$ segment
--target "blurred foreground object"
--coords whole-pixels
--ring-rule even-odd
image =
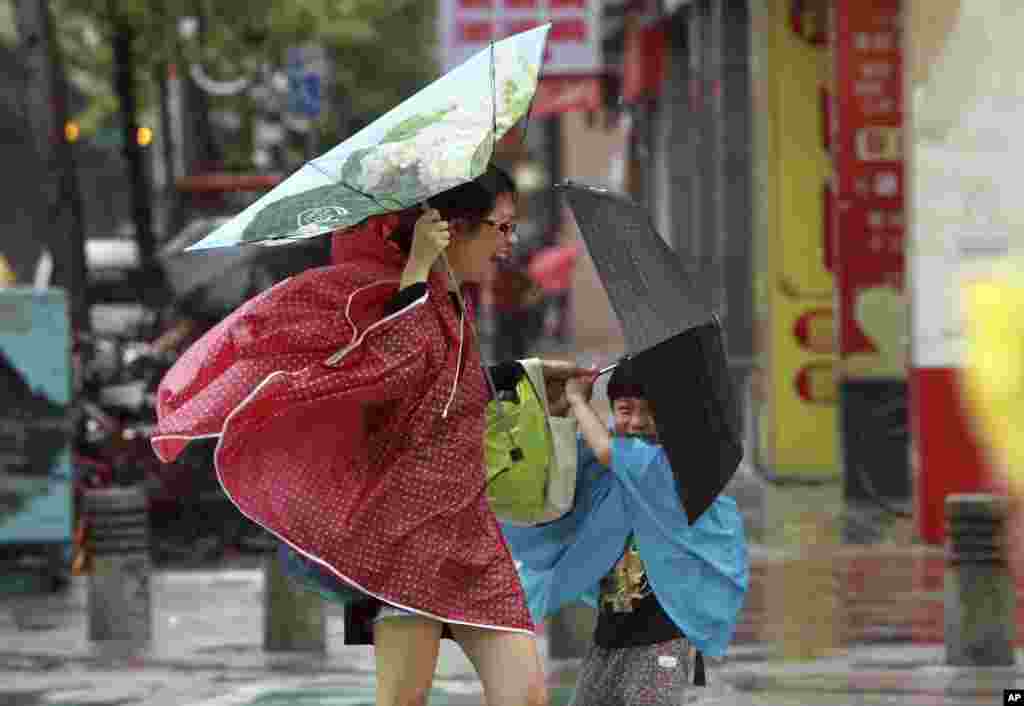
[[[1024,268],[1019,256],[997,266],[985,277],[965,282],[961,296],[965,325],[965,352],[962,379],[965,403],[982,438],[990,451],[993,471],[990,478],[994,487],[1010,495],[1006,530],[1009,562],[1016,575],[1024,575],[1024,435],[1024,318],[1019,313],[1024,302],[1024,285],[1020,278]]]
[[[991,447],[996,462],[1007,475],[1011,491],[1016,495],[1024,495],[1024,318],[1020,313],[1024,308],[1024,282],[1020,278],[1024,271],[1019,261],[993,273],[993,278],[968,282],[963,289],[965,319],[966,351],[963,375],[964,396],[986,443]]]

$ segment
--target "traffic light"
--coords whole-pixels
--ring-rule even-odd
[[[153,139],[153,132],[151,128],[147,127],[138,127],[136,131],[136,141],[139,146],[144,147],[150,145]]]
[[[73,120],[68,120],[64,126],[64,134],[65,140],[69,143],[73,143],[77,142],[80,136],[81,132],[79,124]]]

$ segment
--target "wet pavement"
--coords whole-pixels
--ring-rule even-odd
[[[904,518],[853,515],[841,504],[839,487],[789,488],[766,486],[745,472],[734,488],[751,526],[752,585],[734,644],[726,660],[709,666],[710,687],[693,691],[694,703],[781,706],[873,704],[969,705],[1002,703],[1003,688],[1024,688],[1024,659],[1015,668],[961,669],[946,667],[943,642],[943,554],[941,549],[913,544],[911,523]],[[92,644],[87,640],[88,578],[77,577],[68,591],[53,595],[0,596],[0,706],[150,705],[155,706],[352,706],[374,703],[372,648],[343,646],[343,621],[339,609],[328,608],[328,654],[268,653],[263,650],[263,574],[260,560],[248,559],[248,565],[216,570],[155,572],[152,578],[153,638],[147,649]],[[455,644],[444,642],[431,705],[482,703],[481,687],[469,663]],[[546,659],[553,706],[570,703],[577,661]],[[872,544],[846,544],[850,523],[872,528]],[[541,651],[547,657],[547,636],[539,636]]]
[[[0,598],[0,706],[84,705],[265,706],[290,705],[347,706],[373,703],[373,657],[371,648],[343,647],[342,615],[332,608],[328,620],[329,648],[326,655],[262,651],[262,570],[251,569],[156,573],[151,581],[154,612],[152,643],[146,648],[91,645],[86,636],[88,578],[79,577],[65,594],[10,597]],[[956,669],[945,666],[940,631],[937,643],[926,607],[936,597],[914,592],[919,577],[927,577],[935,551],[912,547],[834,547],[831,557],[818,557],[812,549],[791,557],[783,550],[752,547],[756,577],[742,627],[728,659],[708,667],[712,686],[698,694],[703,704],[1001,704],[1003,688],[1024,688],[1024,667],[995,669]],[[444,643],[431,704],[479,704],[483,696],[470,664],[454,644]],[[547,661],[553,706],[569,703],[575,678],[576,661]],[[540,636],[541,648],[546,655],[547,638]]]

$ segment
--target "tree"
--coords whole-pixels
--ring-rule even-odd
[[[357,123],[376,117],[436,75],[435,3],[417,0],[109,0],[105,5],[91,0],[51,0],[61,14],[61,41],[75,76],[93,89],[94,103],[81,122],[85,133],[109,119],[116,104],[105,78],[113,75],[112,30],[129,27],[133,34],[137,79],[165,75],[168,64],[199,64],[209,76],[222,80],[257,76],[264,65],[283,66],[287,48],[312,41],[323,45],[333,60],[327,89],[336,98],[318,126],[326,142],[345,137],[350,119]],[[140,109],[146,111],[159,103],[159,84],[152,80],[142,82],[138,95]],[[198,20],[198,31],[188,40],[179,36],[179,25],[187,17]],[[237,98],[208,97],[209,107],[229,107],[244,110]],[[342,105],[349,115],[337,115]]]

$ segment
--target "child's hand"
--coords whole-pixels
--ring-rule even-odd
[[[588,404],[592,395],[595,378],[591,373],[587,375],[574,377],[566,381],[565,396],[569,402],[581,401]]]
[[[582,367],[569,361],[543,359],[541,360],[549,406],[549,413],[553,416],[566,416],[570,408],[570,403],[566,395],[566,382],[574,377],[584,375],[592,375],[596,373],[595,369]]]

